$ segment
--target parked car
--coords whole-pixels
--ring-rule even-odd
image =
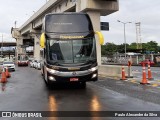
[[[33,67],[34,65],[34,60],[33,60],[31,61],[30,61],[29,65],[30,63],[30,67]]]
[[[38,60],[35,65],[35,68],[39,70],[41,69],[41,60]]]
[[[32,65],[33,68],[35,68],[37,63],[37,60],[33,60]]]
[[[8,67],[8,70],[11,71],[15,71],[15,66],[14,62],[8,61],[4,61],[3,63],[3,67],[6,68]]]
[[[144,65],[142,64],[148,65],[146,64],[150,63],[150,65],[154,65],[155,63],[149,59],[147,59],[142,61],[138,64]]]

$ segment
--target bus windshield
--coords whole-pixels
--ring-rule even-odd
[[[90,20],[88,16],[83,14],[74,14],[76,15],[68,14],[58,14],[54,15],[47,15],[45,19],[45,29],[47,33],[64,33],[68,32],[66,33],[78,32],[82,32],[93,31],[92,25]],[[84,23],[82,24],[78,25],[80,24],[78,23]]]
[[[96,48],[95,39],[93,38],[86,38],[88,39],[72,40],[61,40],[47,39],[47,44],[49,60],[52,62],[56,62],[64,64],[77,63],[84,63],[90,60],[95,60],[96,58]]]
[[[25,61],[29,59],[27,55],[18,55],[18,60]]]

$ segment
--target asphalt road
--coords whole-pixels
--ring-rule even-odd
[[[134,75],[134,77],[141,78],[142,78],[142,66],[132,66],[132,70]],[[151,68],[152,77],[156,80],[160,80],[160,67],[151,67],[150,70]],[[148,73],[148,67],[146,67],[146,73]]]
[[[35,68],[23,67],[18,67],[15,72],[12,72],[7,84],[1,84],[0,95],[0,111],[160,111],[160,100],[159,89],[140,85],[124,81],[110,79],[104,78],[99,78],[99,82],[93,82],[87,83],[87,89],[82,89],[78,86],[74,84],[68,85],[62,85],[58,87],[60,88],[54,89],[48,89],[45,83],[40,74],[40,71],[33,69]],[[123,118],[99,117],[101,118],[95,117],[91,118],[87,117],[77,117],[76,120],[82,120],[80,119],[91,120],[131,120],[137,119],[141,120],[145,120],[147,119],[150,120],[152,119],[155,120],[159,118],[141,118],[143,117],[135,118],[134,117],[128,118]],[[53,118],[38,118],[38,120],[59,120],[59,118]],[[68,118],[61,117],[61,119],[68,120],[75,120],[75,118],[67,117]],[[11,119],[17,120],[17,118],[0,118],[2,120],[13,120]],[[35,120],[35,118],[23,118],[23,119]]]

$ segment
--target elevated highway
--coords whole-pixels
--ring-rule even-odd
[[[46,14],[49,13],[69,12],[85,12],[89,14],[93,23],[93,26],[95,31],[100,30],[100,16],[105,16],[110,14],[119,10],[119,1],[117,0],[50,0],[44,5],[36,12],[19,28],[12,28],[11,31],[12,37],[16,39],[17,45],[17,53],[21,53],[25,52],[23,48],[21,46],[30,42],[32,42],[34,45],[34,57],[37,59],[41,58],[40,57],[40,53],[39,40],[41,32],[43,19]],[[101,61],[101,49],[99,44],[97,40],[97,52],[98,62],[100,65]]]
[[[14,49],[12,50],[7,50],[3,48],[6,47],[10,47],[8,48],[12,47],[16,47],[16,42],[0,42],[0,47],[1,51],[0,52],[1,56],[6,56],[15,55],[15,53]]]
[[[12,47],[16,46],[16,42],[0,42],[0,46],[3,47],[1,46],[6,47],[7,47],[14,46]]]

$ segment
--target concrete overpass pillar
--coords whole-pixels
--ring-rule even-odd
[[[100,12],[98,11],[88,11],[85,13],[89,14],[90,17],[93,25],[94,31],[100,31]],[[98,65],[101,65],[101,46],[97,37],[96,36],[96,40],[97,54],[97,59]]]
[[[19,37],[21,38],[17,38],[17,42],[16,40],[17,46],[16,53],[16,57],[18,57],[18,54],[23,53],[23,48],[21,47],[23,44],[23,38]]]
[[[34,58],[38,60],[40,59],[40,46],[39,42],[40,40],[38,36],[39,35],[34,34]]]

